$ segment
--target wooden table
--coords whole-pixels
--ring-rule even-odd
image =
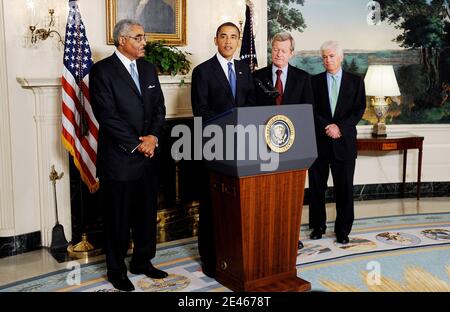
[[[403,173],[402,196],[404,196],[405,190],[407,155],[407,149],[418,149],[419,154],[418,163],[417,188],[417,200],[420,200],[420,185],[421,181],[422,159],[423,143],[424,137],[405,132],[399,132],[390,134],[388,133],[387,137],[372,137],[371,134],[357,135],[357,141],[358,151],[392,151],[403,150]]]

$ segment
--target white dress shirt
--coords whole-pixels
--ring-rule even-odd
[[[284,66],[286,67],[281,68],[282,71],[282,74],[280,75],[281,83],[282,81],[283,93],[284,93],[286,83],[287,79],[288,69],[288,65]],[[274,87],[275,87],[277,79],[277,73],[276,73],[280,68],[279,68],[274,65],[272,65],[272,73],[273,83]]]
[[[216,54],[216,55],[219,62],[224,72],[226,77],[227,77],[227,80],[229,80],[228,73],[228,63],[231,62],[232,64],[232,68],[236,75],[235,65],[234,63],[234,59],[233,59],[230,61],[225,58],[219,53]],[[237,75],[236,76],[237,78]]]

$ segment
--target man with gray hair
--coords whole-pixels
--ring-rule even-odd
[[[310,75],[306,72],[289,64],[289,60],[294,56],[295,42],[292,36],[286,32],[276,33],[272,40],[272,64],[254,72],[253,75],[255,86],[256,106],[278,105],[299,104],[313,104],[313,93],[311,85]],[[302,243],[299,239],[298,246],[299,249],[304,248]]]
[[[309,213],[309,227],[314,230],[310,235],[310,239],[320,239],[326,230],[326,218],[325,195],[330,168],[333,180],[337,214],[334,229],[337,243],[345,244],[349,243],[349,237],[354,219],[353,188],[353,181],[357,151],[356,126],[363,116],[366,106],[365,86],[362,77],[343,71],[341,67],[344,55],[337,41],[326,41],[320,49],[323,65],[326,71],[312,77],[312,84],[314,95],[314,112],[318,157],[308,171],[310,200]]]
[[[157,155],[158,139],[161,136],[165,120],[165,112],[164,99],[155,66],[141,59],[144,55],[145,40],[144,29],[139,23],[133,20],[120,20],[113,30],[114,42],[117,49],[112,55],[96,63],[90,71],[90,91],[92,108],[99,125],[97,156],[97,175],[100,181],[100,202],[104,215],[105,249],[108,279],[117,290],[131,291],[135,288],[127,276],[127,268],[125,262],[130,239],[130,227],[134,244],[133,255],[130,265],[130,272],[134,274],[144,274],[152,278],[164,278],[168,274],[154,267],[150,261],[156,254],[156,241],[157,183],[156,176],[158,164],[155,155]]]

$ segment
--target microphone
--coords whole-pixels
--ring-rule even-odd
[[[275,98],[279,96],[280,94],[277,89],[274,88],[270,81],[266,80],[264,83],[258,78],[254,78],[255,81],[258,86],[264,93],[265,94],[273,98]]]

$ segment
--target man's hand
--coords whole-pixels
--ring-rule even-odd
[[[149,136],[138,137],[141,142],[141,143],[138,148],[138,151],[142,153],[147,157],[152,158],[154,155],[155,148],[158,146],[158,138],[152,135],[147,135]]]
[[[342,135],[339,128],[336,124],[331,124],[326,127],[325,126],[326,135],[334,139],[337,139],[341,137]]]

